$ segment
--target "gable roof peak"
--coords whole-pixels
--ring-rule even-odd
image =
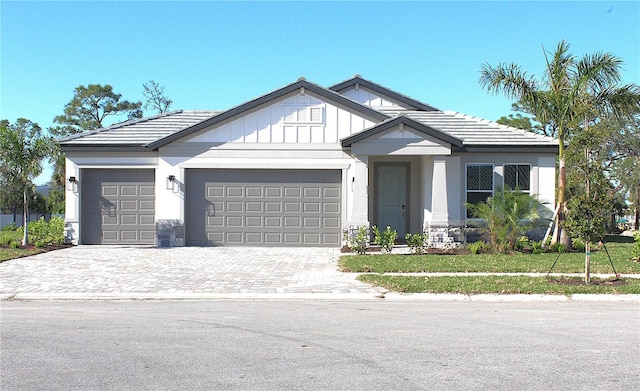
[[[358,73],[352,78],[329,87],[330,90],[340,93],[350,88],[359,88],[363,87],[377,93],[388,97],[397,101],[405,104],[418,111],[438,111],[438,109],[434,107],[419,101],[408,96],[397,92],[386,87],[363,78]]]

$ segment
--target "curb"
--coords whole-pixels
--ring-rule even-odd
[[[570,296],[558,295],[529,295],[523,294],[503,295],[481,294],[476,295],[419,293],[411,294],[406,294],[394,292],[380,293],[194,293],[187,292],[183,293],[104,293],[21,293],[0,295],[0,301],[99,301],[138,300],[161,301],[205,301],[209,300],[270,301],[377,301],[400,302],[418,301],[427,302],[492,302],[496,303],[517,302],[605,302],[628,303],[640,303],[640,295],[575,294]]]

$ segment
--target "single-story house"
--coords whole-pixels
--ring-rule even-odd
[[[236,245],[265,246],[342,246],[345,232],[360,226],[393,227],[402,239],[406,233],[431,231],[431,241],[444,242],[455,240],[453,233],[468,221],[465,202],[480,202],[500,186],[519,187],[553,207],[555,190],[555,165],[558,145],[555,139],[459,113],[441,110],[357,76],[327,88],[302,79],[225,111],[175,111],[117,124],[63,139],[59,142],[66,155],[66,219],[69,239],[75,244],[144,244],[164,246],[213,246]]]

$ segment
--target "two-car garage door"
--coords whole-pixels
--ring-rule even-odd
[[[308,245],[325,246],[339,246],[341,241],[341,170],[238,170],[188,169],[186,177],[186,244],[202,246],[221,245],[300,246]]]
[[[186,173],[185,212],[186,245],[201,246],[245,245],[268,246],[339,246],[341,242],[341,170],[240,170],[188,169]],[[82,244],[155,244],[155,208],[164,206],[155,204],[155,174],[153,169],[84,169],[82,178],[81,239]]]

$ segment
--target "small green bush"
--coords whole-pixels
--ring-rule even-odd
[[[558,242],[554,243],[556,244],[552,244],[549,246],[549,250],[553,252],[562,253],[566,252],[566,248],[565,246]]]
[[[515,245],[515,249],[519,251],[522,251],[531,248],[531,243],[530,239],[526,236],[521,236],[516,240]]]
[[[373,226],[374,236],[375,234],[374,243],[380,245],[382,252],[390,253],[392,249],[395,244],[395,240],[397,239],[397,230],[392,230],[390,226],[387,226],[386,230],[380,231],[377,226]]]
[[[428,233],[407,233],[405,236],[406,241],[410,250],[412,254],[424,254],[426,240],[428,239]]]
[[[585,241],[579,238],[575,238],[573,239],[572,240],[572,245],[573,249],[579,252],[584,252],[586,247]]]
[[[478,254],[484,247],[485,243],[481,241],[476,241],[476,242],[468,244],[467,246],[469,250],[472,254]]]
[[[0,233],[0,246],[7,246],[11,247],[13,242],[17,242],[19,246],[21,238],[21,234],[19,232],[15,231],[3,231],[1,232]]]
[[[18,241],[12,241],[9,245],[10,248],[12,248],[16,249],[20,247],[20,242]]]
[[[349,231],[345,232],[345,239],[349,248],[353,251],[358,254],[365,254],[368,246],[369,236],[367,227],[363,226],[359,226],[357,230],[349,232]]]
[[[2,231],[17,231],[18,229],[18,228],[15,222],[10,222],[12,223],[5,225],[6,226],[2,227]]]
[[[544,252],[543,247],[543,242],[541,241],[533,241],[531,242],[532,252],[534,254],[540,254]]]
[[[64,220],[60,217],[52,217],[48,223],[44,218],[28,223],[27,227],[28,231],[29,241],[37,247],[42,247],[48,245],[56,245],[64,243]],[[22,232],[22,228],[18,231]]]

